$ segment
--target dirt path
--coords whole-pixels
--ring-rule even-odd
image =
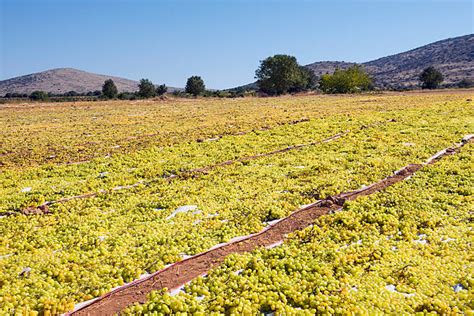
[[[232,253],[249,252],[260,246],[270,246],[283,241],[288,233],[305,228],[313,223],[316,218],[342,209],[345,201],[353,200],[359,197],[375,193],[407,178],[426,165],[434,163],[446,155],[456,153],[462,146],[471,141],[474,135],[467,135],[461,142],[453,147],[445,149],[437,153],[423,164],[411,164],[397,171],[393,175],[362,189],[342,193],[314,203],[293,213],[275,224],[268,227],[259,233],[247,236],[237,241],[231,242],[173,264],[162,270],[156,272],[145,278],[123,286],[105,295],[67,315],[114,315],[133,303],[144,303],[149,292],[163,288],[174,289],[178,288],[197,277],[205,274],[212,268],[223,262],[226,256]]]

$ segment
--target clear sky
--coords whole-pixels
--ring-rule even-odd
[[[0,0],[0,80],[53,68],[68,67],[99,73],[125,77],[132,79],[149,78],[155,83],[165,83],[169,86],[183,87],[187,78],[192,75],[201,75],[209,88],[227,88],[252,82],[259,61],[273,54],[284,53],[296,56],[301,65],[324,60],[337,60],[362,62],[411,49],[438,40],[473,33],[473,0],[428,1],[394,0],[351,1],[201,0],[154,1],[138,0]]]

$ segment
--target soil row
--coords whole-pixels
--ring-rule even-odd
[[[422,164],[410,164],[399,170],[390,176],[362,189],[346,192],[318,201],[293,213],[275,224],[269,226],[260,232],[220,246],[178,262],[152,274],[143,279],[135,281],[119,288],[68,314],[69,315],[113,315],[135,303],[145,303],[147,294],[152,291],[165,288],[170,289],[177,289],[199,276],[204,275],[212,268],[222,263],[228,254],[248,252],[260,247],[266,247],[281,243],[289,233],[309,227],[318,217],[341,210],[345,202],[380,191],[409,177],[426,165],[434,163],[446,155],[453,154],[472,139],[474,135],[467,135],[460,143],[439,152]]]
[[[249,131],[243,131],[235,133],[230,133],[214,136],[216,137],[206,139],[204,138],[199,138],[195,141],[199,143],[204,142],[208,142],[217,141],[226,136],[240,136],[252,133],[258,131],[266,131],[276,127],[277,126],[288,125],[294,125],[310,121],[311,120],[305,117],[300,119],[287,122],[279,122],[275,124],[277,125],[272,127],[266,126],[258,129],[254,129]],[[125,139],[128,141],[138,139],[142,139],[157,136],[161,133],[149,133],[151,134],[146,134],[135,136],[130,136]],[[91,160],[84,160],[80,161],[75,161],[66,163],[66,165],[74,165],[83,164],[91,162]],[[84,146],[89,145],[89,143],[80,144],[78,145]]]

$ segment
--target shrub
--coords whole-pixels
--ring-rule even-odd
[[[474,87],[474,80],[465,78],[463,79],[456,85],[460,88],[469,88]]]
[[[156,89],[156,95],[160,96],[165,94],[166,93],[168,89],[165,84],[161,84],[163,85],[159,85]]]
[[[130,92],[123,92],[118,94],[118,98],[121,100],[136,100],[137,98],[137,97],[136,93]]]
[[[372,78],[366,73],[362,67],[358,65],[354,65],[345,70],[336,69],[333,74],[328,74],[322,75],[319,81],[319,89],[325,93],[353,93],[363,91],[371,90],[373,87]]]
[[[43,91],[33,91],[29,96],[29,97],[31,100],[40,101],[45,101],[49,98],[47,93]]]

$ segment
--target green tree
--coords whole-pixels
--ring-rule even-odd
[[[153,83],[150,80],[146,79],[141,79],[138,86],[139,88],[138,95],[143,98],[150,98],[155,96],[156,94],[155,87]]]
[[[300,66],[295,57],[287,55],[274,55],[263,60],[255,73],[255,77],[260,91],[272,95],[279,95],[291,92],[295,92],[310,89],[315,83],[314,73],[310,70]]]
[[[159,96],[164,95],[167,91],[168,89],[166,85],[164,84],[160,85],[156,88],[156,94]]]
[[[106,79],[104,83],[102,88],[102,92],[103,96],[109,99],[112,99],[116,97],[118,93],[118,90],[115,84],[112,79]]]
[[[443,76],[440,71],[438,71],[435,67],[431,66],[425,69],[424,69],[422,73],[420,74],[419,79],[422,83],[422,89],[434,89],[438,88],[441,83],[444,79]]]
[[[300,75],[298,79],[294,84],[293,86],[289,88],[288,92],[292,93],[306,91],[315,89],[317,85],[317,78],[312,70],[303,66],[300,66]]]
[[[373,85],[371,77],[364,71],[362,67],[358,65],[354,65],[345,70],[336,69],[333,74],[328,74],[322,75],[319,81],[319,88],[325,93],[354,93],[362,91],[366,91],[372,89]]]
[[[199,76],[193,76],[189,78],[188,78],[185,89],[185,92],[191,94],[195,96],[202,94],[205,90],[205,85],[203,79]]]
[[[49,98],[47,93],[43,91],[33,91],[29,96],[29,97],[31,100],[42,101],[47,101]]]

